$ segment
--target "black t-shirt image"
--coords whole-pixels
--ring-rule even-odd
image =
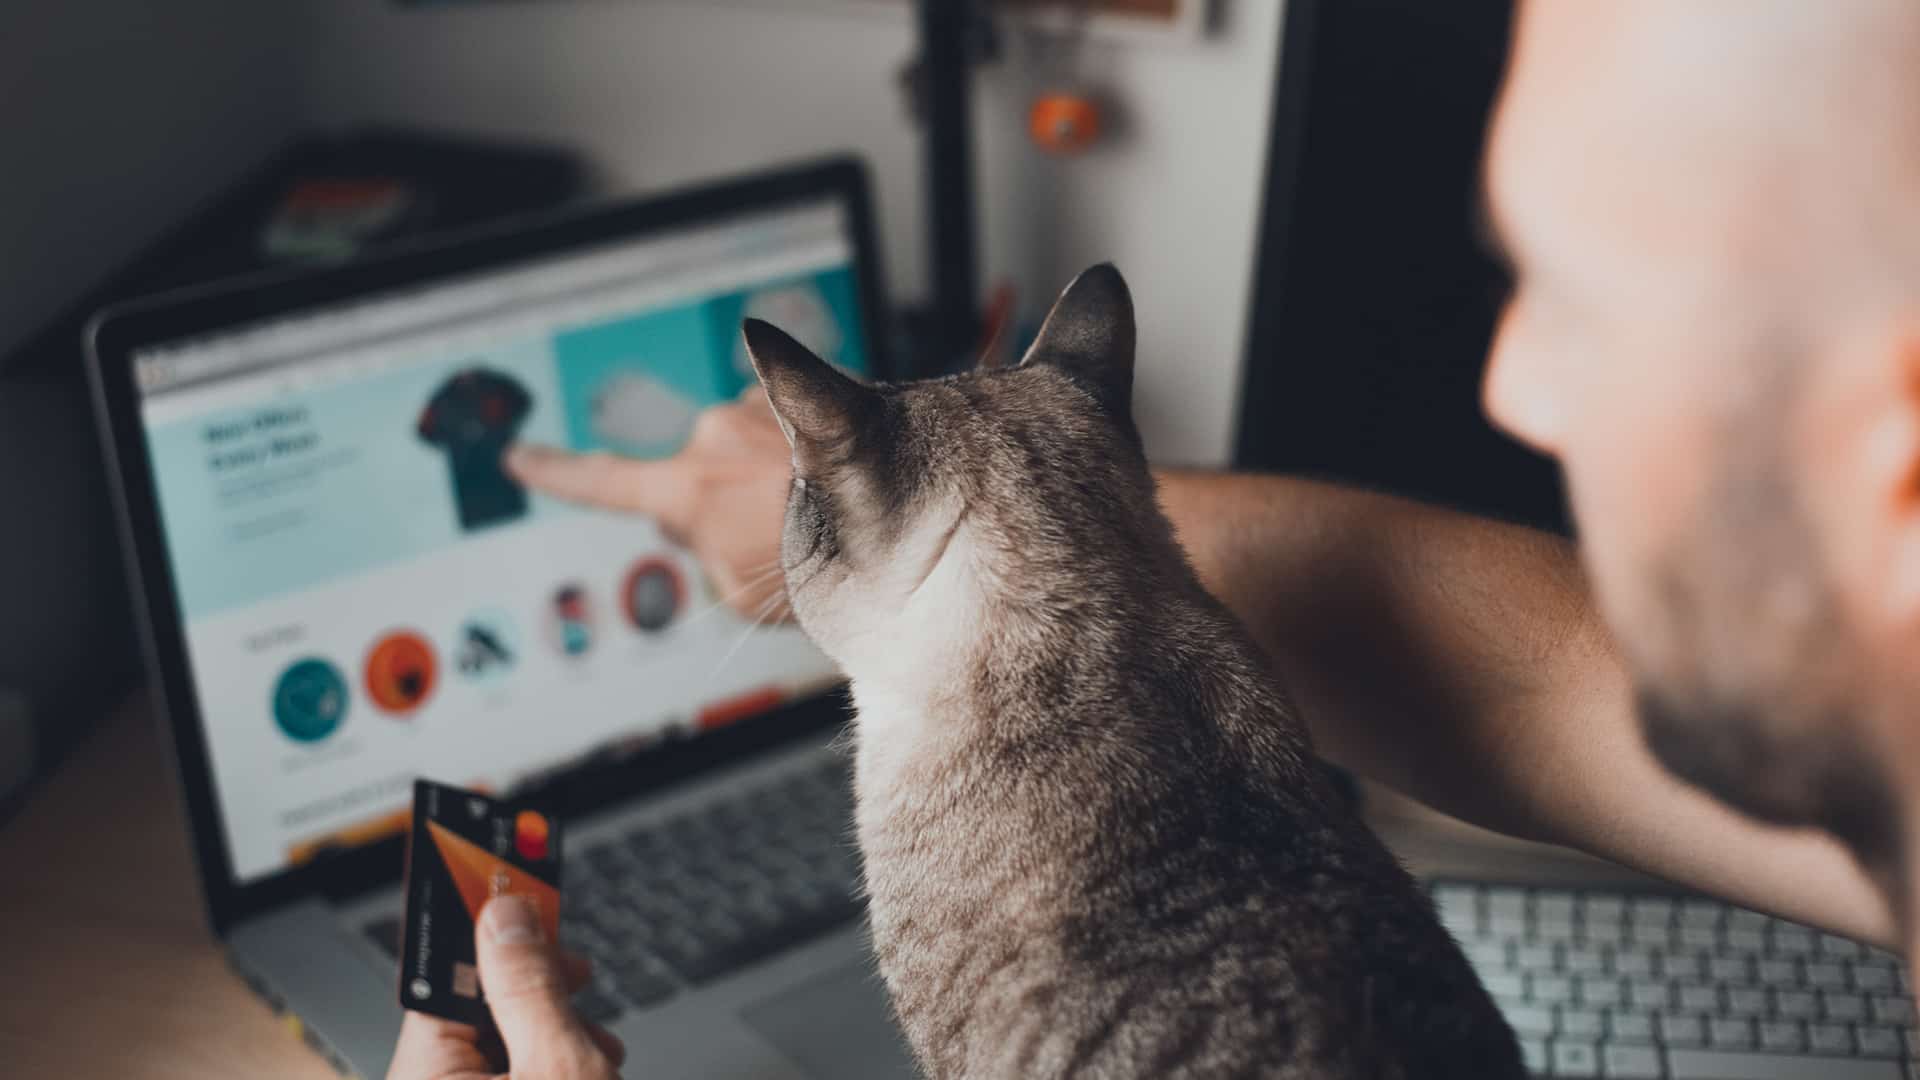
[[[462,530],[470,531],[514,520],[526,514],[528,504],[525,490],[506,473],[501,458],[531,409],[532,398],[520,383],[507,374],[476,366],[453,375],[435,392],[417,421],[419,438],[445,452],[449,458],[451,480]]]

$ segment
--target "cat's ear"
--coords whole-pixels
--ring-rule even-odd
[[[833,367],[784,332],[764,321],[749,318],[743,322],[742,330],[748,354],[766,392],[777,422],[796,451],[834,446],[852,437],[878,400],[877,392]]]
[[[1102,263],[1081,273],[1060,295],[1020,365],[1051,364],[1068,371],[1090,389],[1117,417],[1129,417],[1135,356],[1136,332],[1133,304],[1125,280],[1113,265]]]

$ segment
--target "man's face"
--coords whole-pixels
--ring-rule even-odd
[[[1763,125],[1727,125],[1740,108],[1701,57],[1722,55],[1686,35],[1715,32],[1698,17],[1669,17],[1676,6],[1530,4],[1518,23],[1514,59],[1487,150],[1489,219],[1514,266],[1516,286],[1498,333],[1485,394],[1495,421],[1563,464],[1593,588],[1639,685],[1648,741],[1669,768],[1743,809],[1768,820],[1826,825],[1861,849],[1883,846],[1892,816],[1861,715],[1876,681],[1850,589],[1852,538],[1837,538],[1810,483],[1836,455],[1817,402],[1836,396],[1809,357],[1829,344],[1809,339],[1810,322],[1785,316],[1798,301],[1787,227],[1813,204],[1778,162],[1796,148],[1768,141]]]

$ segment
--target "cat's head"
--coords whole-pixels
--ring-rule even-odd
[[[744,330],[750,355],[793,452],[793,478],[781,550],[791,605],[803,628],[856,680],[939,677],[943,669],[972,662],[985,634],[1019,634],[1084,603],[1090,590],[1117,586],[1114,549],[1163,538],[1166,526],[1155,510],[1152,482],[1130,412],[1135,340],[1132,300],[1118,271],[1105,265],[1086,271],[1061,295],[1025,357],[1015,366],[897,385],[863,383],[839,372],[770,324],[749,321]]]

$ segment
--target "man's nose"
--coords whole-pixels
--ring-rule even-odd
[[[1515,438],[1544,454],[1557,456],[1563,418],[1560,387],[1556,385],[1548,355],[1530,346],[1521,332],[1511,304],[1503,311],[1495,333],[1482,386],[1483,406],[1492,421]]]

